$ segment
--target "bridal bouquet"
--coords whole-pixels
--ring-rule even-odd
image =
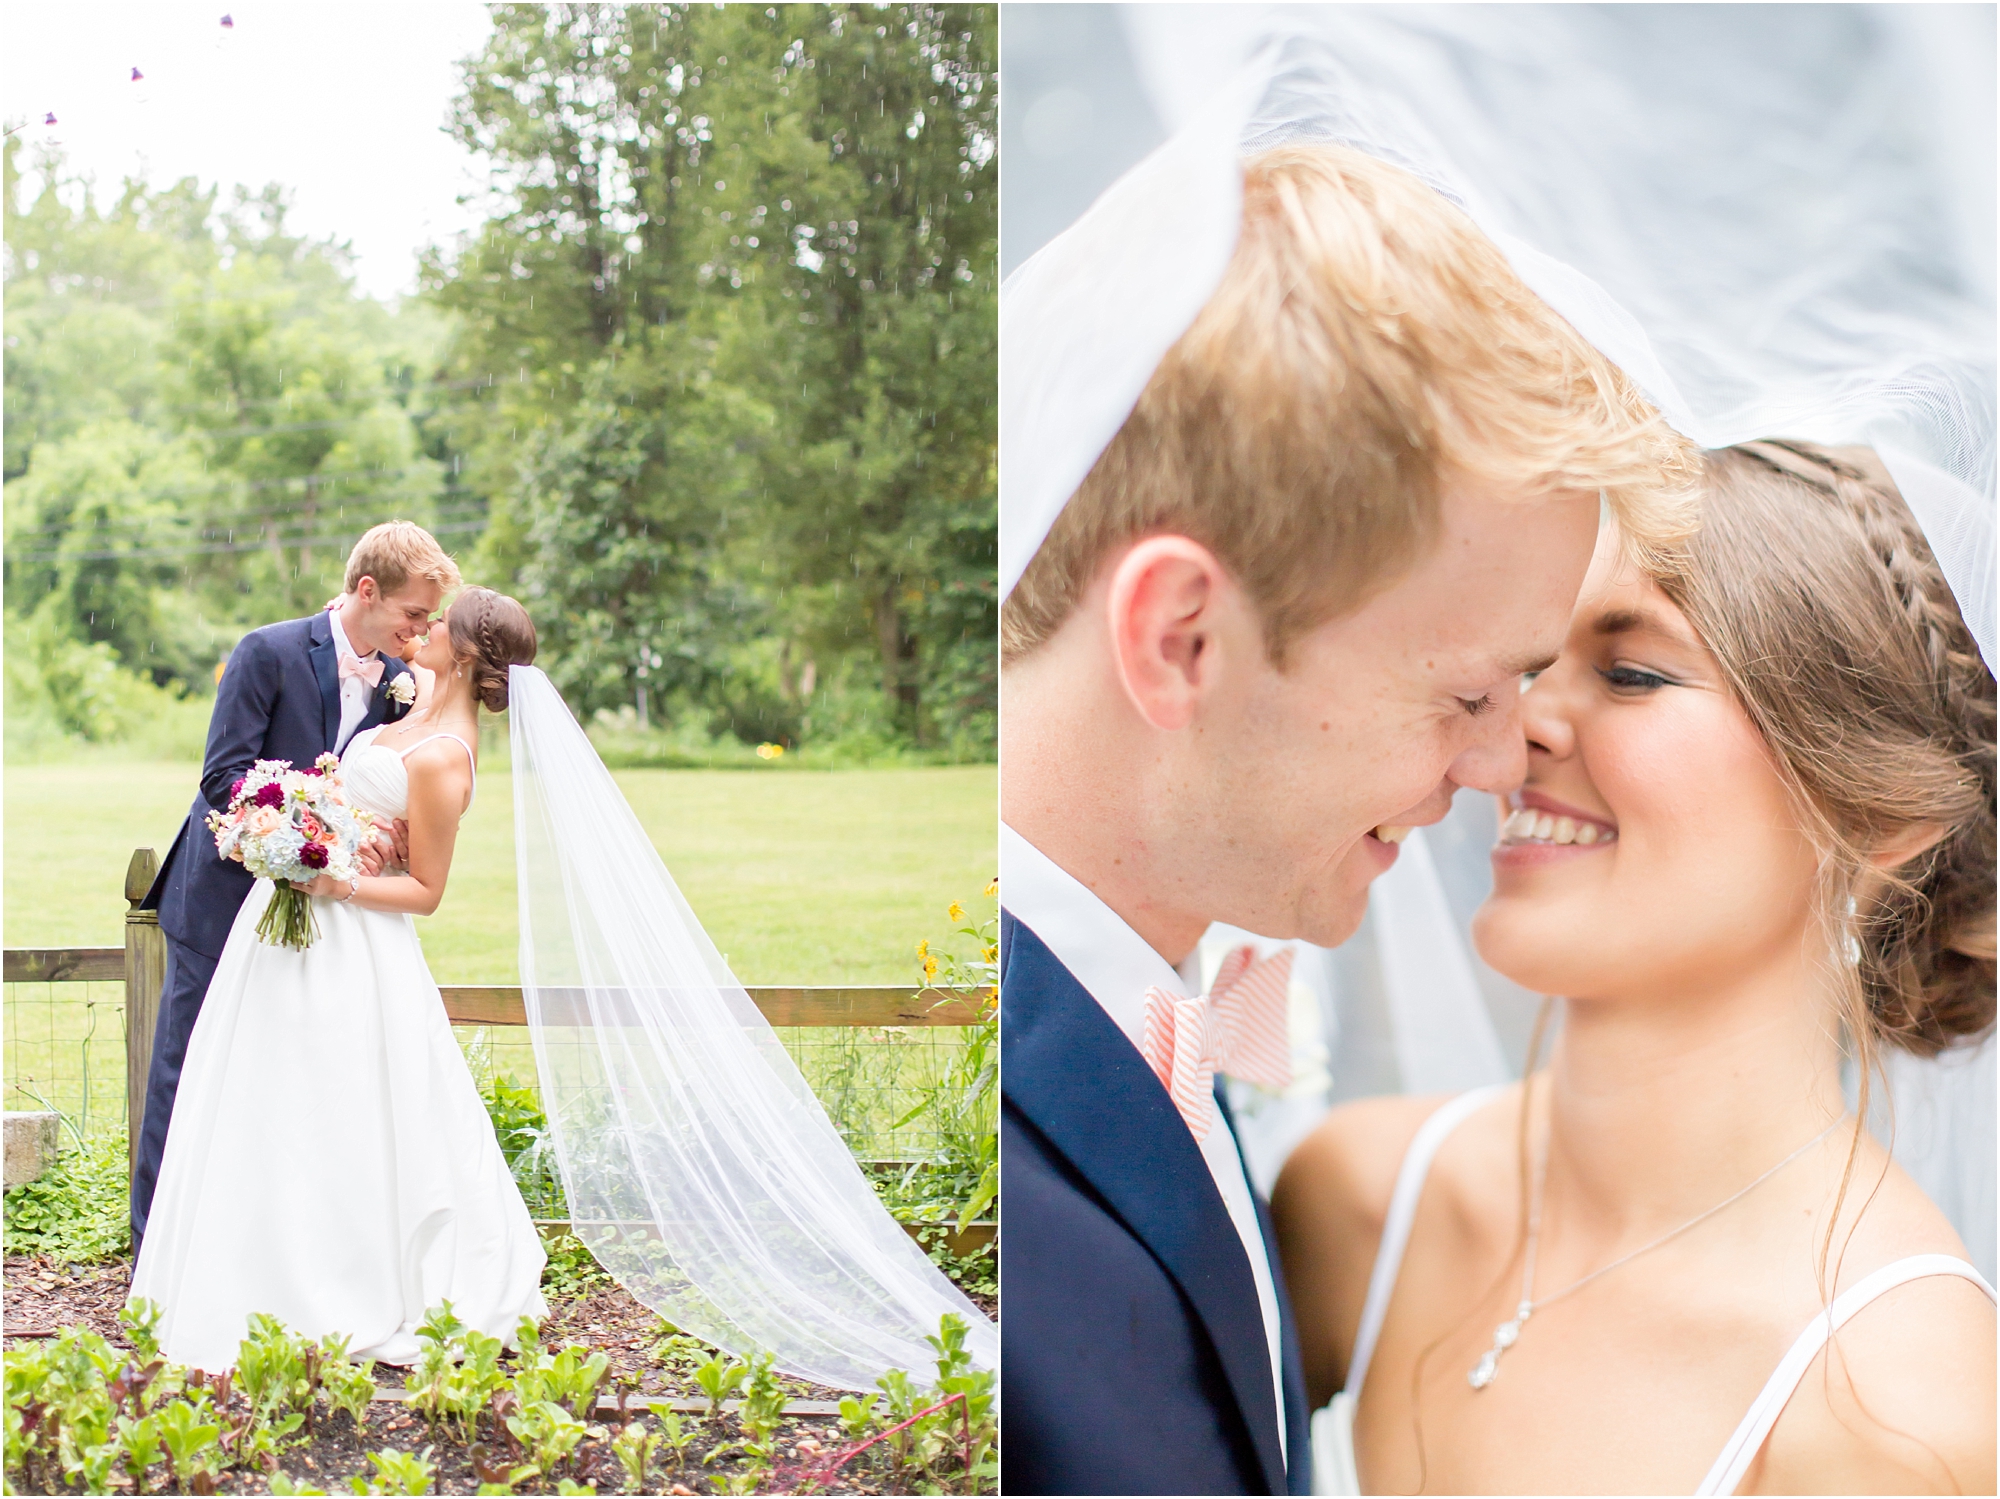
[[[295,770],[287,760],[261,760],[233,786],[227,812],[210,812],[207,822],[221,856],[241,863],[254,875],[272,880],[275,890],[256,931],[264,942],[304,950],[319,936],[309,897],[290,882],[309,883],[324,872],[346,881],[358,875],[357,847],[374,823],[369,814],[347,806],[338,775],[339,761],[327,753],[307,769]]]

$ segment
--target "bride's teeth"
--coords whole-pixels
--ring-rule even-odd
[[[1388,844],[1400,844],[1408,835],[1411,830],[1410,826],[1382,825],[1374,829],[1374,834],[1379,841]]]
[[[1586,820],[1520,808],[1511,812],[1500,826],[1499,838],[1502,843],[1540,842],[1559,846],[1568,845],[1592,846],[1615,839],[1615,830]]]

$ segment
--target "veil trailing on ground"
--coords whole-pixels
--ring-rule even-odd
[[[1172,138],[1010,277],[1002,290],[1001,482],[1003,587],[1012,587],[1080,478],[1129,414],[1149,373],[1115,351],[1169,347],[1221,279],[1214,246],[1240,220],[1241,182],[1217,162],[1219,142],[1245,152],[1292,141],[1337,141],[1397,163],[1464,208],[1506,254],[1521,277],[1634,380],[1679,430],[1708,448],[1776,435],[1875,446],[1928,537],[1987,664],[1995,663],[1992,13],[1986,7],[1361,6],[1139,5],[1119,9],[1135,72]],[[1326,1104],[1362,1094],[1469,1087],[1519,1069],[1537,1000],[1480,963],[1465,934],[1488,885],[1494,817],[1487,798],[1462,797],[1445,823],[1413,833],[1396,865],[1375,884],[1363,930],[1336,952],[1306,951],[1294,968],[1295,1085],[1284,1099],[1241,1097],[1245,1154],[1263,1186]],[[1950,1216],[1986,1274],[1995,1266],[1995,1067],[1991,1043],[1930,1062],[1892,1057],[1896,1156]],[[1205,967],[1244,934],[1216,932],[1203,942]],[[1085,395],[1049,408],[1055,382]],[[1056,286],[1075,316],[1051,319]],[[1126,247],[1115,257],[1080,254],[1085,245]]]
[[[609,773],[554,686],[539,668],[510,669],[510,725],[519,888],[521,980],[543,1098],[575,1233],[620,1285],[678,1327],[741,1356],[768,1350],[782,1371],[834,1388],[867,1389],[888,1369],[925,1370],[936,1356],[924,1341],[947,1312],[964,1317],[975,1362],[997,1368],[997,1332],[886,1212],[791,1059],[705,933]]]

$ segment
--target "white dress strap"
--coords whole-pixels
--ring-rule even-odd
[[[1831,1306],[1808,1325],[1778,1365],[1697,1490],[1697,1495],[1729,1495],[1735,1492],[1808,1369],[1832,1333],[1883,1293],[1912,1280],[1941,1275],[1957,1276],[1973,1281],[1992,1299],[1996,1291],[1972,1265],[1953,1256],[1928,1253],[1900,1259],[1873,1272],[1834,1300]]]
[[[1457,1095],[1429,1116],[1415,1134],[1399,1169],[1371,1273],[1343,1391],[1358,1398],[1387,1312],[1430,1165],[1445,1139],[1467,1117],[1506,1089],[1508,1084],[1496,1084]]]
[[[441,732],[429,736],[399,751],[395,751],[400,758],[406,759],[409,754],[429,743],[439,739],[449,739],[461,745],[466,751],[473,778],[473,783],[466,806],[468,811],[476,795],[476,757],[472,747],[460,736],[447,732]]]

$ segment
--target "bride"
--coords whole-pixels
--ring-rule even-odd
[[[1527,782],[1504,809],[1492,892],[1473,929],[1486,962],[1532,990],[1567,996],[1547,1068],[1519,1084],[1444,1099],[1381,1098],[1337,1108],[1286,1164],[1273,1203],[1314,1406],[1321,1492],[1988,1492],[1995,1487],[1995,1325],[1992,1297],[1947,1221],[1843,1103],[1842,1050],[1859,1067],[1863,1104],[1885,1047],[1927,1055],[1990,1028],[1994,1014],[1994,685],[1922,535],[1873,452],[1768,441],[1710,454],[1708,515],[1679,576],[1644,579],[1601,550],[1559,660],[1523,695]]]
[[[535,628],[518,602],[472,587],[459,594],[418,654],[419,700],[403,721],[354,737],[341,766],[352,804],[408,826],[407,874],[312,883],[321,938],[302,952],[262,945],[254,931],[269,896],[245,901],[192,1034],[151,1217],[130,1292],[162,1306],[161,1346],[171,1359],[215,1370],[232,1363],[250,1313],[269,1313],[306,1335],[348,1334],[354,1356],[406,1364],[419,1355],[415,1329],[427,1309],[448,1298],[463,1323],[500,1338],[547,1310],[537,1287],[545,1256],[453,1036],[410,918],[436,911],[449,873],[458,825],[476,790],[477,708],[508,712],[520,913],[520,974],[543,1100],[575,1233],[627,1291],[676,1325],[740,1356],[768,1350],[782,1371],[838,1388],[870,1389],[885,1372],[929,1367],[948,1315],[962,1320],[964,1350],[979,1368],[997,1367],[997,1331],[889,1215],[780,1042],[710,942],[594,748],[534,658]]]
[[[162,1306],[161,1348],[173,1360],[217,1371],[233,1363],[250,1314],[264,1312],[309,1335],[347,1334],[354,1357],[410,1364],[420,1352],[415,1330],[428,1308],[448,1298],[465,1324],[510,1339],[520,1316],[543,1317],[543,1248],[501,1152],[425,962],[412,917],[434,913],[444,894],[459,823],[476,793],[477,708],[506,709],[509,667],[533,660],[536,632],[521,605],[488,589],[464,589],[414,656],[419,698],[403,720],[356,735],[344,749],[341,774],[351,805],[408,826],[407,873],[337,881],[325,874],[308,886],[321,936],[302,952],[261,942],[254,931],[271,893],[263,881],[239,912],[191,1038],[152,1210],[130,1291]]]

